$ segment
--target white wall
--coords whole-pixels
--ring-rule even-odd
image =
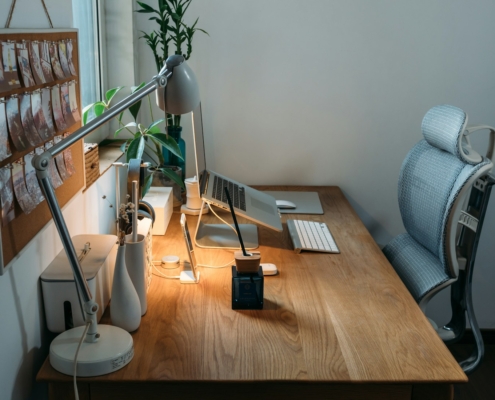
[[[41,0],[17,0],[15,8],[9,28],[50,28]],[[72,27],[72,1],[68,0],[44,0],[54,28],[67,28]],[[4,29],[8,16],[12,0],[0,0],[0,27]]]
[[[466,2],[461,0],[376,1],[282,0],[210,0],[193,2],[188,12],[191,21],[200,16],[198,26],[208,31],[210,36],[197,33],[190,62],[197,75],[201,88],[207,157],[209,167],[243,182],[254,184],[299,184],[340,186],[378,243],[383,245],[403,230],[397,203],[397,182],[400,166],[406,154],[421,137],[420,126],[422,118],[428,109],[437,104],[448,103],[462,108],[469,114],[471,122],[495,125],[495,96],[493,75],[495,31],[490,30],[495,3],[491,1]],[[494,223],[495,202],[493,198],[480,247],[474,280],[475,304],[481,327],[495,329],[495,315],[491,311],[495,302],[495,268]],[[140,81],[146,80],[156,72],[150,51],[142,40],[139,47],[140,63]],[[431,303],[429,313],[441,323],[448,322],[448,297],[443,295]],[[151,26],[146,14],[137,14],[137,29],[149,31]],[[192,154],[188,151],[188,169],[192,172]],[[185,123],[185,138],[190,138],[189,124]]]

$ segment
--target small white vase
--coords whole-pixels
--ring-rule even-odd
[[[141,307],[141,316],[145,314],[147,310],[147,280],[145,242],[145,236],[141,234],[138,234],[137,242],[132,242],[132,234],[126,236],[125,240],[126,246],[125,261],[128,273],[132,282],[133,283],[139,298]]]
[[[113,281],[110,309],[112,324],[121,328],[129,332],[133,332],[139,327],[141,320],[141,307],[139,298],[135,288],[129,276],[125,262],[126,245],[119,245],[117,255]]]

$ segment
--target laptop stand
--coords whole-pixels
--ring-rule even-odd
[[[195,239],[195,243],[198,247],[203,248],[239,249],[239,240],[235,231],[230,225],[224,223],[222,224],[205,224],[200,222],[206,202],[205,204],[204,200],[198,217],[198,221],[196,229]],[[245,248],[251,250],[259,247],[258,234],[257,226],[253,224],[240,224],[239,226],[245,246]]]

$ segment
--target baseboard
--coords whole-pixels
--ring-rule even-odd
[[[495,345],[495,329],[480,329],[483,339],[484,344],[487,345]],[[464,335],[460,341],[457,343],[464,344],[474,344],[474,336],[471,329],[467,329]]]

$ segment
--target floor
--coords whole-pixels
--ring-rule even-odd
[[[469,376],[469,381],[467,384],[459,385],[455,385],[454,391],[455,393],[454,400],[495,400],[495,344],[485,345],[485,356],[481,365],[474,373]],[[471,352],[472,346],[467,344],[456,344],[449,347],[453,355],[459,360],[467,358]]]

